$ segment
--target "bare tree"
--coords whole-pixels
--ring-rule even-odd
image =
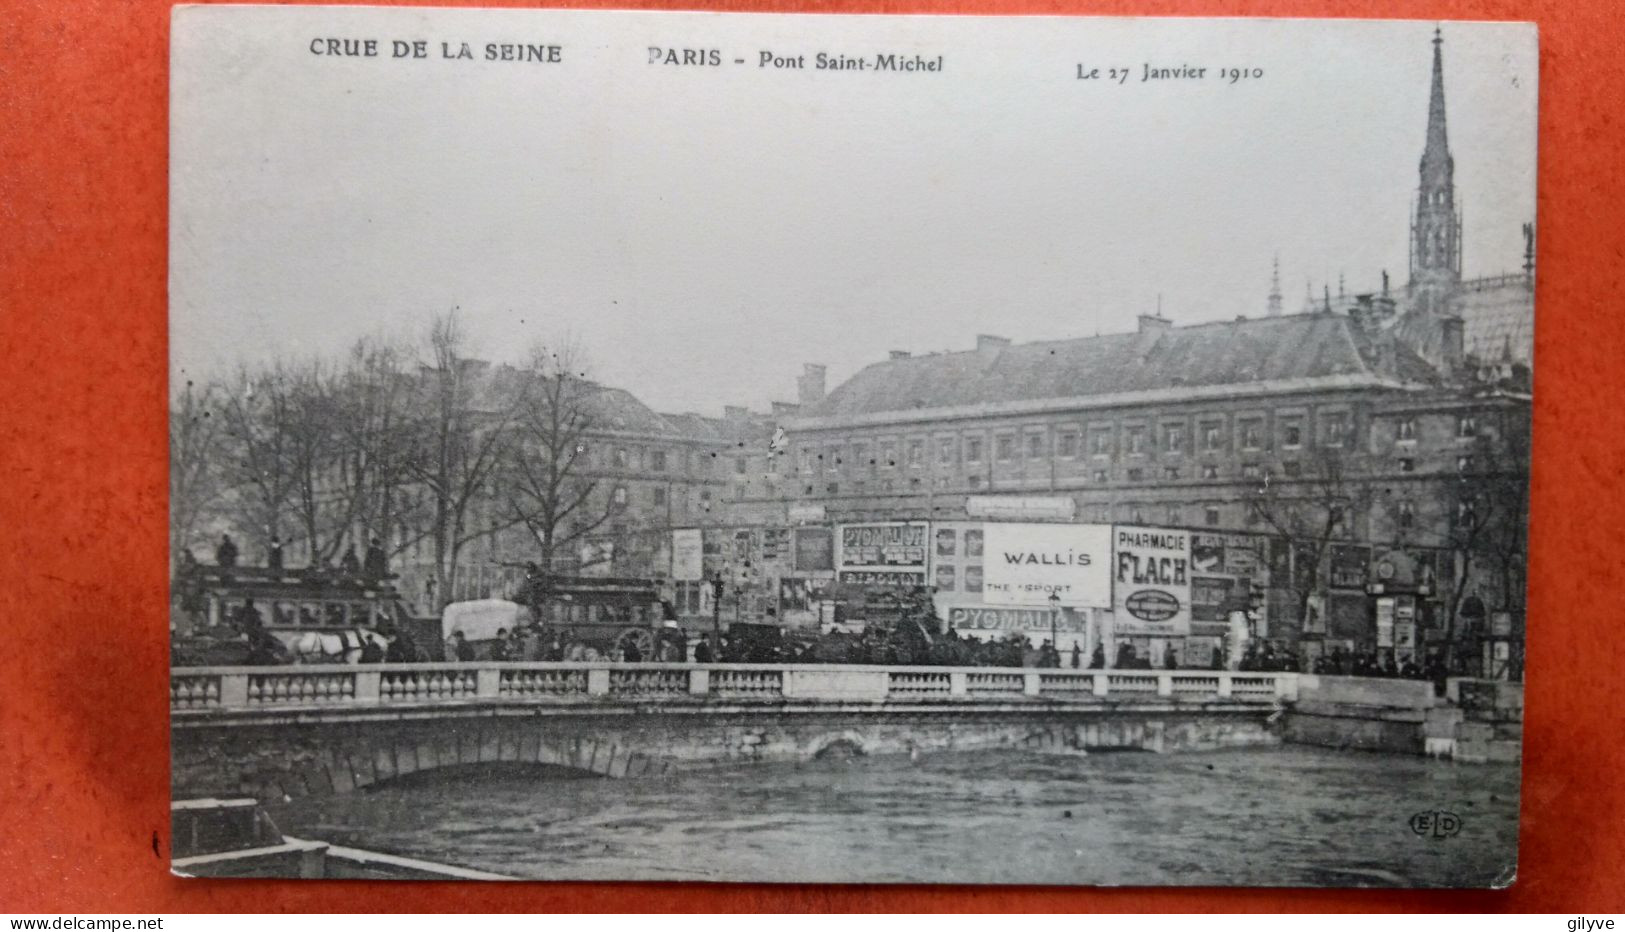
[[[414,447],[405,462],[412,479],[422,487],[426,497],[425,509],[435,564],[436,591],[441,601],[450,598],[457,579],[459,558],[466,544],[516,523],[487,513],[487,522],[477,521],[479,506],[490,499],[486,491],[499,466],[507,434],[529,397],[529,378],[523,371],[511,369],[494,370],[469,356],[467,338],[454,311],[433,320],[424,346],[425,359],[418,376],[414,400],[417,414],[411,427]]]
[[[1351,532],[1350,522],[1363,511],[1369,499],[1369,488],[1354,480],[1346,452],[1340,447],[1315,446],[1299,478],[1281,480],[1267,474],[1246,500],[1250,513],[1274,535],[1285,540],[1292,566],[1291,587],[1295,593],[1300,621],[1306,619],[1312,597],[1323,588],[1323,569],[1333,542]]]
[[[263,541],[279,533],[292,508],[294,482],[290,465],[290,446],[294,413],[290,374],[279,362],[258,371],[240,367],[235,378],[222,389],[219,409],[221,418],[220,455],[221,479],[230,490],[228,506],[231,523],[243,538]]]
[[[189,380],[171,405],[169,424],[170,442],[170,541],[171,561],[182,549],[191,545],[205,522],[219,510],[224,492],[218,459],[222,451],[221,419],[214,410],[220,392],[213,386],[199,388]]]
[[[403,349],[384,339],[363,338],[352,346],[332,386],[334,460],[332,469],[336,483],[334,509],[336,526],[362,537],[378,537],[391,557],[420,541],[420,532],[396,533],[402,529],[419,527],[421,500],[411,486],[412,428],[410,375],[406,372]]]
[[[1454,669],[1460,614],[1469,594],[1476,588],[1481,572],[1492,572],[1492,603],[1500,610],[1519,615],[1522,608],[1526,554],[1528,502],[1529,425],[1527,406],[1513,404],[1488,407],[1477,415],[1472,446],[1463,459],[1447,498],[1449,528],[1446,540],[1456,569],[1447,609],[1444,658],[1447,667]]]
[[[341,498],[335,479],[336,426],[340,408],[331,371],[323,362],[314,359],[294,366],[285,367],[286,405],[287,416],[283,424],[285,435],[282,445],[291,492],[291,510],[307,546],[312,564],[325,565],[336,555],[345,535],[343,523],[337,519],[336,507]]]
[[[506,448],[507,504],[514,518],[524,525],[538,543],[538,565],[550,572],[557,568],[561,554],[577,554],[621,508],[590,467],[589,443],[598,423],[598,402],[603,389],[589,379],[584,354],[576,343],[565,341],[556,349],[534,346],[529,358],[532,392]]]

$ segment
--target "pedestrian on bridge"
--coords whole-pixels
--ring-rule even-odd
[[[476,658],[473,646],[469,644],[463,632],[459,630],[453,632],[452,638],[447,642],[446,661],[471,662]]]
[[[216,562],[219,567],[231,568],[236,566],[238,557],[238,549],[229,534],[224,534],[216,550]]]

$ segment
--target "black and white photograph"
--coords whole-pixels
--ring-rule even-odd
[[[172,872],[187,877],[1169,886],[1506,888],[1517,880],[1534,331],[1537,36],[1533,24],[1435,21],[742,14],[181,5],[173,10],[170,100],[170,689]]]

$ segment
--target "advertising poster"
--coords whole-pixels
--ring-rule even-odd
[[[885,522],[881,523],[840,525],[836,530],[836,564],[840,581],[860,585],[899,587],[926,585],[928,557],[927,525],[923,522]]]
[[[1087,630],[1087,614],[1065,609],[1054,611],[1046,609],[976,606],[952,607],[948,612],[949,623],[954,630],[969,633],[996,633],[1001,634],[1018,633],[1029,636],[1036,634],[1046,636],[1053,630],[1057,634],[1085,634]]]
[[[704,578],[703,565],[703,537],[700,529],[678,529],[673,531],[671,536],[672,576],[675,581],[697,581]]]
[[[1191,533],[1180,529],[1116,526],[1113,535],[1113,603],[1117,634],[1168,637],[1184,636],[1190,633],[1191,613]]]
[[[1110,561],[1112,535],[1111,526],[1013,523],[989,523],[984,526],[984,599],[991,604],[1048,606],[1055,595],[1063,606],[1109,608],[1112,583]]]
[[[1192,534],[1192,568],[1195,572],[1206,573],[1219,573],[1224,572],[1226,541],[1222,534]]]
[[[911,570],[923,573],[927,560],[926,539],[927,525],[923,522],[888,522],[886,523],[840,525],[839,530],[839,544],[837,555],[840,569],[878,569]]]
[[[1245,578],[1260,586],[1266,585],[1269,581],[1264,552],[1266,544],[1266,538],[1245,535],[1230,534],[1225,536],[1224,568],[1223,572],[1227,575]]]
[[[821,572],[829,572],[834,570],[834,536],[832,530],[825,528],[795,528],[792,537],[794,571],[798,573]]]
[[[1370,560],[1370,548],[1356,545],[1332,545],[1330,553],[1330,585],[1335,588],[1359,589],[1365,587],[1368,581],[1368,568]]]

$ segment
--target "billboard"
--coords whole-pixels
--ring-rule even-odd
[[[1048,609],[987,606],[956,606],[948,610],[949,623],[954,630],[966,632],[995,632],[1001,634],[1017,633],[1026,634],[1030,632],[1046,635],[1050,632],[1084,635],[1087,631],[1087,616],[1073,611],[1053,611]]]
[[[1109,525],[1079,524],[988,523],[983,526],[983,599],[991,604],[1045,606],[1051,605],[1051,596],[1058,596],[1061,606],[1110,608],[1112,587],[1111,560],[1112,529]]]
[[[1177,529],[1117,526],[1113,530],[1113,624],[1117,635],[1180,637],[1190,634],[1191,610],[1191,572],[1192,544],[1190,531]]]
[[[834,540],[833,531],[827,528],[795,528],[792,534],[793,568],[796,573],[827,572],[834,570]]]
[[[840,571],[857,570],[911,572],[924,576],[927,564],[927,525],[923,522],[885,522],[881,523],[840,525],[838,529],[837,563]]]
[[[697,581],[703,579],[703,537],[700,529],[678,529],[672,531],[671,557],[672,565],[672,579],[680,581]]]
[[[968,496],[965,505],[966,514],[974,518],[1070,521],[1076,517],[1076,502],[1068,496],[1030,497],[992,496]]]

